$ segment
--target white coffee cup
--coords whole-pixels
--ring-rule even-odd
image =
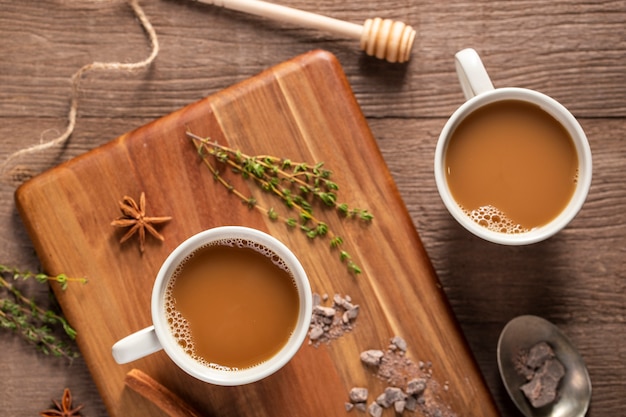
[[[181,369],[199,380],[217,385],[232,386],[255,382],[272,374],[287,364],[300,348],[307,334],[312,314],[312,295],[307,275],[299,261],[290,249],[274,237],[255,229],[238,226],[221,226],[201,232],[191,237],[178,246],[168,257],[161,267],[154,282],[151,301],[152,326],[145,328],[118,341],[112,348],[113,357],[117,363],[122,364],[133,361],[163,349],[172,361]],[[220,369],[202,364],[186,353],[174,337],[167,322],[165,310],[165,290],[176,269],[186,257],[198,249],[212,242],[239,239],[258,244],[270,250],[280,258],[292,275],[296,285],[300,301],[297,324],[286,344],[271,358],[255,366],[237,370]]]
[[[467,101],[454,112],[445,125],[439,137],[435,153],[434,167],[436,184],[440,195],[446,207],[453,217],[466,229],[477,236],[491,242],[507,245],[521,245],[535,243],[549,238],[565,227],[579,212],[587,196],[590,187],[592,174],[592,158],[589,144],[583,129],[571,113],[562,105],[548,96],[537,91],[521,88],[494,88],[492,83],[478,54],[474,49],[463,49],[455,55],[456,69],[463,92]],[[578,159],[578,172],[575,190],[568,204],[553,220],[546,224],[521,233],[509,233],[494,231],[480,225],[469,216],[453,198],[447,181],[445,160],[447,147],[455,129],[468,115],[485,105],[504,100],[518,100],[528,102],[538,106],[558,121],[570,135],[575,146]]]

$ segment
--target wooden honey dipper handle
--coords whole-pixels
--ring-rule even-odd
[[[402,63],[408,61],[415,36],[415,30],[403,23],[387,19],[376,18],[366,20],[365,25],[360,25],[284,6],[259,0],[195,0],[199,2],[219,6],[225,8],[298,25],[330,32],[343,36],[359,40],[362,49],[369,55],[392,62]]]

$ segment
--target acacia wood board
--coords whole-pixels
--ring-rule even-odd
[[[135,130],[33,178],[16,190],[16,204],[45,271],[53,275],[61,273],[88,278],[87,285],[71,284],[65,292],[53,283],[53,288],[66,317],[78,331],[77,342],[111,417],[161,415],[155,406],[124,386],[124,375],[134,367],[144,371],[208,416],[345,416],[350,387],[369,387],[369,403],[388,385],[360,362],[359,353],[368,349],[386,349],[392,336],[400,336],[408,343],[407,358],[430,365],[434,403],[447,415],[498,416],[491,396],[461,332],[405,206],[337,59],[328,52],[318,50],[304,54]],[[352,330],[331,341],[316,345],[306,341],[293,360],[282,369],[263,381],[239,387],[218,387],[199,382],[176,368],[162,351],[127,365],[116,365],[111,355],[111,346],[119,339],[151,324],[150,303],[152,283],[162,262],[179,243],[197,232],[220,225],[242,225],[262,229],[285,242],[302,262],[315,293],[349,295],[361,308]],[[187,130],[252,155],[274,155],[308,163],[323,162],[339,185],[338,200],[369,211],[375,216],[371,224],[344,218],[332,210],[316,206],[315,211],[344,242],[343,247],[363,271],[351,276],[326,238],[308,239],[303,233],[246,206],[213,179],[186,134]],[[118,202],[126,195],[136,198],[144,191],[146,195],[148,215],[174,217],[159,229],[166,239],[162,242],[148,236],[143,255],[134,238],[120,245],[122,231],[109,225],[120,214]],[[255,196],[260,206],[271,207],[289,216],[271,196],[225,169],[222,175],[246,195]]]

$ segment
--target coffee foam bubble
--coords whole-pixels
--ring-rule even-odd
[[[169,326],[170,332],[178,344],[186,354],[199,363],[210,368],[223,371],[236,371],[240,368],[225,366],[209,362],[204,358],[196,353],[191,332],[189,323],[176,308],[176,301],[173,295],[173,288],[177,278],[188,261],[193,258],[198,251],[204,248],[212,246],[225,246],[252,249],[262,254],[268,258],[278,267],[293,276],[290,270],[284,261],[280,256],[270,249],[259,243],[242,238],[227,238],[214,241],[204,245],[198,248],[188,255],[177,265],[167,286],[164,294],[166,319]],[[293,283],[296,287],[295,279]]]
[[[463,208],[463,212],[475,222],[491,231],[500,233],[511,234],[516,234],[528,232],[531,230],[516,223],[510,219],[501,211],[495,207],[488,205],[470,211]]]

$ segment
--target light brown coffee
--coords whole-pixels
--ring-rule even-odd
[[[486,105],[467,116],[452,133],[445,155],[446,178],[453,198],[466,213],[478,223],[495,231],[507,233],[520,233],[547,224],[561,213],[570,200],[575,190],[578,170],[578,158],[572,138],[559,122],[538,106],[517,100],[509,100]]]
[[[166,289],[166,308],[170,330],[179,343],[189,355],[201,363],[214,368],[232,370],[248,368],[270,359],[285,345],[295,328],[298,318],[300,302],[296,285],[291,273],[277,255],[263,246],[249,241],[239,240],[226,240],[200,248],[181,263]]]

